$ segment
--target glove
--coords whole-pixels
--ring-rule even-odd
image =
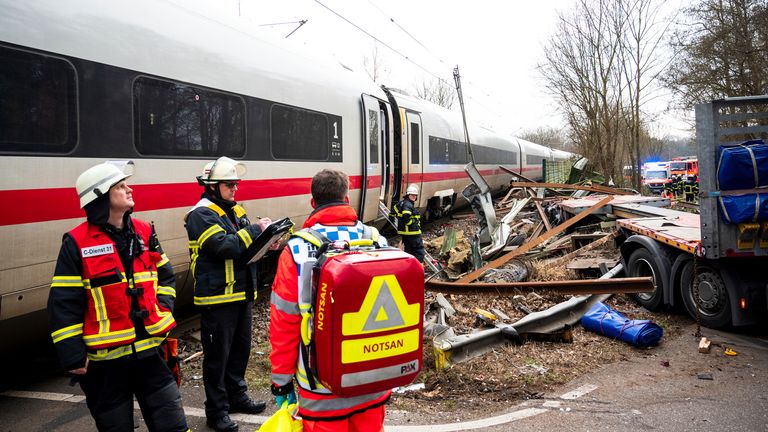
[[[278,408],[282,407],[284,403],[291,405],[297,403],[297,398],[294,389],[293,383],[289,382],[288,384],[281,386],[276,386],[273,382],[271,389],[272,393],[275,397],[275,401]]]

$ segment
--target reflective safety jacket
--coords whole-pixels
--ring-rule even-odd
[[[420,219],[420,215],[413,202],[406,198],[404,198],[393,206],[392,212],[390,213],[390,217],[395,217],[397,221],[397,233],[401,235],[417,235],[421,234]]]
[[[250,272],[246,264],[250,247],[261,232],[259,225],[251,225],[244,208],[235,204],[228,211],[206,198],[202,198],[185,217],[189,241],[189,249],[191,258],[190,269],[195,281],[194,294],[194,304],[200,306],[207,306],[253,299],[254,285]]]
[[[131,268],[125,269],[116,243],[101,227],[85,222],[65,235],[49,295],[48,310],[53,340],[63,366],[68,370],[83,366],[86,354],[93,361],[108,360],[148,350],[160,345],[169,331],[176,325],[172,312],[175,293],[175,280],[172,269],[155,236],[151,224],[135,219],[128,219],[132,231],[130,244]]]
[[[314,263],[315,246],[302,238],[294,237],[289,242],[279,258],[278,267],[272,289],[270,319],[270,340],[272,348],[270,359],[272,366],[272,381],[277,386],[287,385],[295,375],[299,390],[299,415],[308,420],[333,420],[346,418],[358,412],[384,404],[389,398],[391,391],[387,391],[350,398],[343,398],[333,395],[315,378],[316,389],[312,390],[307,377],[307,371],[300,353],[302,314],[300,309],[308,307],[305,302],[300,301],[302,292],[311,285],[311,268]],[[342,203],[321,207],[315,210],[303,225],[304,228],[310,228],[322,234],[330,240],[355,240],[363,238],[367,227],[357,220],[357,216],[353,208]],[[386,246],[386,240],[379,236],[378,241],[380,245]]]

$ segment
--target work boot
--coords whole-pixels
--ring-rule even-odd
[[[266,407],[266,403],[263,401],[255,401],[249,398],[247,398],[237,403],[230,403],[229,413],[236,413],[257,414],[264,411]]]
[[[224,416],[215,419],[207,418],[206,421],[207,425],[213,429],[218,432],[237,432],[239,427],[237,423],[232,420],[226,413]]]

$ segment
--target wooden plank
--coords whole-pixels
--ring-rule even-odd
[[[586,217],[598,209],[604,206],[614,198],[611,196],[607,196],[594,205],[549,231],[518,248],[492,261],[479,269],[469,273],[458,280],[457,283],[468,283],[475,280],[487,270],[491,268],[497,268],[513,258],[521,255],[552,237],[559,234]]]
[[[594,249],[609,242],[611,240],[618,234],[618,231],[608,234],[604,237],[598,240],[592,242],[587,245],[582,247],[559,258],[552,262],[547,265],[548,267],[553,268],[561,266],[574,258],[581,253]]]
[[[551,231],[552,227],[544,210],[540,203],[538,201],[534,201],[534,203],[538,212],[541,217],[545,227],[547,231]]]
[[[551,190],[554,189],[565,189],[582,190],[600,193],[608,193],[612,195],[636,195],[630,192],[618,189],[605,187],[601,186],[598,188],[593,187],[558,183],[521,182],[511,182],[509,186],[514,187],[546,188]]]

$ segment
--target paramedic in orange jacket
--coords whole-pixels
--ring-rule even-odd
[[[304,420],[304,432],[382,432],[385,413],[384,405],[390,397],[391,390],[349,398],[335,397],[314,378],[316,388],[312,390],[306,375],[300,350],[301,341],[300,326],[302,319],[299,310],[298,289],[304,279],[297,269],[317,250],[311,244],[299,238],[292,238],[281,254],[272,290],[270,320],[270,340],[272,348],[270,359],[272,366],[272,390],[279,408],[285,400],[292,404],[296,399],[293,383],[294,375],[299,388],[299,414]],[[339,171],[325,169],[316,174],[311,183],[311,204],[314,209],[302,227],[316,230],[331,240],[353,240],[363,238],[366,227],[358,219],[356,212],[349,204],[347,175]],[[379,243],[387,242],[380,237]]]
[[[175,277],[171,265],[161,247],[152,225],[130,216],[134,206],[132,190],[124,181],[131,175],[133,163],[128,161],[119,167],[116,163],[104,163],[90,168],[77,178],[76,189],[88,219],[64,235],[51,286],[47,308],[53,341],[62,367],[77,378],[86,397],[86,403],[99,431],[130,431],[134,429],[134,394],[149,431],[188,431],[177,382],[160,354],[160,347],[169,332],[176,324],[172,315],[175,296]]]

